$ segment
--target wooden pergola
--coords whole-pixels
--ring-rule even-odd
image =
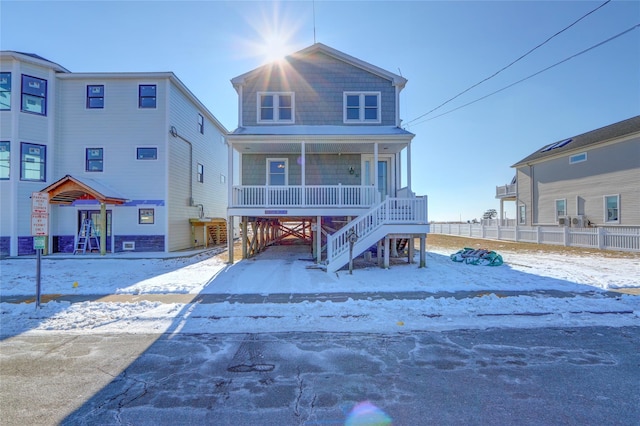
[[[106,204],[118,205],[123,204],[128,200],[120,196],[109,194],[109,189],[97,182],[89,182],[75,178],[70,175],[67,175],[50,185],[40,191],[42,193],[49,193],[49,204],[70,205],[77,200],[97,200],[100,204],[100,222],[98,225],[100,230],[106,230]],[[106,254],[106,238],[100,238],[100,255]],[[100,234],[106,236],[106,232]]]

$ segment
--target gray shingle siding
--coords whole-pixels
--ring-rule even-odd
[[[357,154],[319,154],[319,155],[306,155],[306,185],[361,185],[361,156]],[[288,158],[288,185],[301,185],[301,167],[298,163],[299,155],[267,154],[242,154],[242,185],[266,185],[266,164],[267,158]],[[354,168],[354,174],[349,173],[350,166]]]
[[[352,91],[359,92],[381,92],[381,125],[395,125],[395,88],[389,80],[321,53],[317,52],[302,59],[292,58],[284,65],[287,69],[287,79],[277,67],[273,68],[271,73],[264,73],[247,80],[242,93],[243,126],[257,125],[257,92],[295,92],[295,125],[343,125],[343,93]]]

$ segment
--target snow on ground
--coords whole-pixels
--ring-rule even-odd
[[[69,258],[43,257],[41,270],[42,294],[91,295],[79,302],[49,301],[36,310],[34,303],[0,303],[0,334],[10,336],[25,332],[130,333],[230,333],[308,331],[359,332],[402,332],[414,330],[443,330],[459,328],[576,326],[596,325],[617,326],[640,325],[640,296],[606,292],[610,289],[640,288],[640,257],[602,257],[591,254],[575,254],[502,252],[505,264],[497,267],[477,266],[451,262],[448,249],[429,248],[426,268],[418,268],[416,264],[397,264],[386,270],[372,266],[349,273],[344,270],[332,275],[314,268],[307,247],[272,247],[255,258],[225,265],[226,253],[219,256],[204,253],[189,257],[148,259],[75,257]],[[35,259],[10,258],[0,261],[1,296],[35,295]],[[310,296],[294,303],[244,303],[239,295],[301,294]],[[420,292],[421,297],[384,299],[358,297],[359,293]],[[214,304],[197,295],[221,295]],[[118,301],[106,301],[98,296],[120,294]],[[161,301],[153,295],[165,295]]]

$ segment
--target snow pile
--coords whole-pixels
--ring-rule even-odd
[[[427,268],[418,268],[416,264],[399,264],[385,270],[374,267],[330,274],[312,268],[307,249],[273,248],[256,258],[227,265],[222,257],[197,256],[188,258],[132,260],[108,258],[42,259],[42,294],[93,295],[80,302],[49,301],[36,310],[34,303],[0,303],[1,334],[7,336],[25,332],[130,333],[232,333],[288,331],[379,332],[401,332],[415,330],[445,330],[459,328],[572,326],[600,325],[615,326],[640,325],[640,296],[607,292],[603,290],[625,287],[640,287],[638,257],[603,258],[590,255],[564,255],[544,253],[502,253],[505,263],[500,267],[488,268],[452,262],[446,249],[431,249],[427,255]],[[35,259],[5,259],[0,264],[2,279],[1,296],[18,295],[33,296],[35,289]],[[259,300],[269,295],[290,296],[292,301]],[[115,301],[108,301],[98,295],[126,295]],[[237,295],[251,295],[251,303]],[[159,301],[154,295],[171,295]],[[216,296],[215,301],[207,300],[206,295]]]

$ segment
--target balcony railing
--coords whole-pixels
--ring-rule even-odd
[[[379,195],[373,186],[362,186],[344,185],[305,186],[294,185],[280,186],[233,186],[232,207],[364,207],[369,207],[379,201]]]
[[[502,186],[497,186],[496,189],[496,198],[516,197],[516,184],[510,184]]]

